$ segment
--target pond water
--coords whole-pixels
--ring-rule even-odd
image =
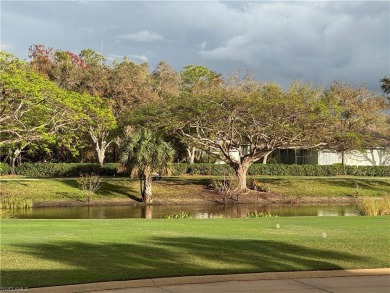
[[[140,205],[128,206],[102,206],[80,207],[59,207],[37,208],[21,210],[16,210],[11,213],[11,217],[23,219],[104,219],[127,218],[164,218],[175,213],[184,212],[191,215],[194,218],[238,218],[245,217],[250,213],[257,213],[270,214],[273,216],[357,216],[358,214],[355,205],[271,205],[245,204],[230,204],[226,205],[220,204],[208,204],[206,205],[156,205],[144,206]]]

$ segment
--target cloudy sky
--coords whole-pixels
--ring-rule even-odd
[[[285,86],[297,79],[322,85],[326,85],[333,80],[341,80],[358,84],[364,82],[370,89],[379,90],[379,80],[390,73],[390,1],[308,1],[304,2],[292,1],[279,2],[257,1],[68,1],[35,1],[1,0],[1,49],[10,52],[23,59],[27,58],[28,47],[33,44],[43,44],[47,46],[79,53],[83,49],[90,48],[102,52],[109,60],[120,59],[125,56],[139,63],[147,61],[152,70],[161,59],[180,71],[187,64],[197,64],[226,75],[237,71],[253,71],[258,80],[275,81]]]

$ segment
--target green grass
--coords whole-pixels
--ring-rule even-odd
[[[330,197],[353,196],[381,196],[390,195],[390,178],[354,177],[288,177],[254,176],[249,179],[254,178],[267,184],[270,188],[272,192],[278,193],[290,197]],[[0,182],[1,186],[1,192],[3,197],[15,197],[23,199],[30,199],[34,202],[45,201],[51,202],[66,201],[85,201],[86,199],[77,183],[77,178],[72,178],[25,180],[27,178],[17,178],[17,180],[7,180],[7,177],[3,177]],[[220,179],[223,177],[209,176],[183,176],[167,178],[162,181],[154,182],[153,187],[153,192],[156,199],[183,200],[193,197],[194,194],[199,194],[214,179]],[[103,178],[101,185],[101,189],[93,196],[92,200],[108,200],[113,201],[118,200],[135,199],[139,198],[139,182],[135,179],[130,180],[127,178]]]
[[[355,177],[349,176],[342,177],[338,176],[336,177],[254,177],[261,181],[270,185],[272,191],[280,193],[284,195],[293,197],[308,196],[333,197],[334,196],[381,196],[390,195],[390,178]]]
[[[1,221],[1,287],[33,287],[92,282],[192,275],[307,270],[348,269],[390,267],[390,250],[388,244],[390,240],[389,217],[306,217],[280,218],[196,220],[192,219],[176,220],[5,220]]]

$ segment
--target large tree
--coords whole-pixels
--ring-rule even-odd
[[[153,90],[157,96],[163,99],[171,97],[176,97],[180,95],[180,86],[181,82],[180,75],[174,71],[170,65],[162,61],[160,61],[155,70],[151,73],[151,81]]]
[[[148,64],[144,63],[139,65],[132,61],[126,58],[125,58],[120,62],[114,62],[110,71],[109,82],[109,89],[107,94],[114,102],[114,115],[120,120],[126,116],[126,112],[133,106],[142,105],[153,102],[159,99],[158,95],[154,92],[152,87],[151,76],[149,72]]]
[[[47,69],[47,76],[59,87],[65,90],[79,93],[79,97],[77,103],[82,108],[84,115],[82,120],[80,116],[79,122],[82,127],[83,133],[88,134],[93,143],[96,151],[99,164],[103,165],[106,151],[111,144],[117,140],[114,134],[116,129],[116,122],[112,112],[113,105],[105,96],[109,91],[109,71],[105,64],[105,58],[99,53],[93,50],[89,49],[82,50],[78,55],[70,51],[56,50],[53,54],[53,49],[47,50],[41,45],[35,45],[30,48],[32,59],[30,64],[34,70],[42,68]],[[50,67],[45,65],[50,62]],[[50,52],[50,59],[48,52]]]
[[[10,54],[4,52],[0,52],[0,62],[1,66],[0,79],[1,84],[0,109],[0,129],[1,141],[0,145],[3,149],[6,148],[11,155],[10,160],[13,170],[16,158],[22,151],[25,148],[33,143],[41,141],[72,141],[77,135],[77,130],[81,127],[77,122],[79,115],[83,115],[77,101],[80,99],[76,93],[68,92],[60,89],[41,75],[32,71],[27,63],[19,60]]]
[[[376,93],[369,90],[363,85],[355,87],[351,84],[347,84],[340,82],[334,82],[325,90],[324,99],[331,112],[332,123],[329,128],[332,134],[328,137],[328,147],[341,153],[342,157],[342,164],[345,164],[345,154],[347,151],[363,149],[369,147],[381,147],[385,146],[388,139],[387,134],[389,126],[386,122],[389,118],[387,111],[389,106],[384,97],[380,96]]]
[[[80,100],[85,116],[80,121],[80,123],[93,141],[98,159],[99,164],[102,166],[104,162],[107,149],[112,143],[116,143],[116,135],[115,130],[117,126],[115,118],[112,112],[110,103],[96,96],[91,96],[86,94],[82,94]]]
[[[203,66],[199,65],[195,65],[191,64],[184,67],[183,71],[180,72],[181,82],[181,90],[187,99],[191,99],[191,95],[207,95],[211,93],[222,84],[222,80],[221,75]],[[193,143],[189,141],[183,141],[187,146],[187,163],[194,164],[196,155],[199,151]],[[199,150],[202,152],[202,149]]]
[[[152,199],[152,177],[154,172],[161,173],[166,171],[173,158],[174,151],[170,144],[164,141],[162,135],[147,129],[140,129],[140,130],[131,135],[125,143],[122,152],[122,157],[121,161],[130,169],[130,173],[134,173],[132,171],[136,170],[143,182],[141,186],[141,194],[142,198],[145,203],[151,203]]]
[[[323,145],[327,130],[326,123],[329,118],[329,114],[321,99],[321,89],[313,89],[310,85],[297,82],[293,83],[287,90],[283,90],[279,85],[272,83],[260,83],[245,79],[214,88],[213,92],[203,93],[196,95],[185,91],[181,97],[171,99],[162,104],[156,106],[153,111],[149,108],[143,112],[144,118],[159,116],[159,121],[150,118],[149,122],[153,122],[177,133],[187,142],[230,165],[234,170],[238,178],[237,193],[247,190],[246,179],[248,168],[274,150],[279,148],[296,147],[312,148]]]

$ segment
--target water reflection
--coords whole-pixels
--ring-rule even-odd
[[[149,219],[164,218],[171,214],[183,211],[189,214],[194,218],[238,218],[245,217],[250,213],[257,213],[270,214],[273,216],[354,216],[358,215],[355,205],[268,205],[246,204],[231,204],[227,205],[210,204],[206,205],[156,205],[144,206],[140,205],[128,206],[70,207],[44,208],[38,208],[12,211],[11,216],[15,218],[26,219],[104,219],[127,218],[142,218]]]

